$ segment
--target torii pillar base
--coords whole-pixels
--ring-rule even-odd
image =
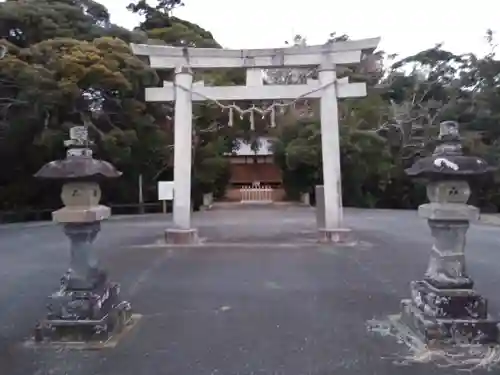
[[[196,245],[200,243],[197,229],[192,228],[188,229],[170,228],[165,230],[165,240],[166,244],[171,245]]]
[[[347,228],[338,228],[334,229],[318,228],[318,243],[329,243],[346,245],[355,243],[354,236],[352,230]]]

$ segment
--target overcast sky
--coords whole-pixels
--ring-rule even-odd
[[[445,48],[457,53],[470,52],[482,53],[487,50],[484,37],[487,27],[497,31],[500,18],[500,0],[476,0],[472,1],[442,0],[416,0],[412,1],[390,0],[357,0],[346,1],[324,0],[184,0],[187,6],[174,10],[175,15],[194,23],[212,32],[216,40],[225,47],[241,49],[275,47],[283,46],[285,40],[291,40],[294,34],[300,34],[306,37],[309,44],[323,44],[331,32],[346,33],[354,39],[378,36],[382,37],[380,48],[389,53],[408,55],[430,47],[439,42],[445,42]],[[130,28],[136,26],[140,19],[127,11],[124,4],[129,1],[99,0],[109,9],[114,23]]]

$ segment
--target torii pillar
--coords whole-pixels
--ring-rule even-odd
[[[175,82],[179,85],[174,88],[175,92],[174,143],[174,186],[173,215],[174,227],[166,229],[165,234],[165,239],[167,243],[181,244],[192,244],[198,242],[197,230],[191,226],[191,185],[192,163],[192,95],[190,91],[193,85],[193,73],[189,66],[178,66],[175,71]]]
[[[323,183],[324,198],[323,199],[324,207],[316,208],[324,211],[324,228],[318,228],[319,242],[338,242],[345,243],[351,241],[351,231],[343,226],[343,213],[341,179],[340,148],[339,125],[337,90],[337,85],[333,84],[324,88],[320,100],[321,141],[322,149]],[[337,82],[335,66],[332,61],[326,60],[320,65],[319,76],[319,81],[322,86],[332,82]]]

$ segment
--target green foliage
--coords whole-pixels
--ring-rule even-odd
[[[345,204],[365,207],[377,205],[376,198],[367,189],[383,191],[390,177],[390,172],[393,166],[391,156],[386,145],[386,140],[374,133],[351,128],[343,123],[340,138],[341,156],[342,179]],[[274,153],[275,161],[283,170],[285,189],[290,199],[296,199],[301,193],[312,192],[314,186],[322,183],[322,160],[320,124],[316,122],[306,125],[298,123],[284,127],[278,135],[278,139],[274,144]]]
[[[200,33],[197,26],[195,29],[189,22],[181,21],[175,22],[175,18],[172,25],[153,29],[147,31],[148,36],[152,39],[160,40],[169,45],[176,46],[183,46],[203,48],[220,48],[220,46],[213,38],[210,34]]]
[[[133,41],[137,42],[144,41],[144,37],[138,34],[117,26],[110,23],[109,14],[106,8],[98,2],[91,0],[8,0],[0,5],[0,37],[20,47],[28,47],[35,43],[54,38],[71,38],[90,41],[97,37],[108,36],[118,37],[127,42]]]
[[[1,185],[32,186],[29,193],[16,189],[0,188],[0,197],[4,208],[31,205],[58,205],[58,189],[47,195],[41,182],[33,186],[32,174],[45,162],[64,156],[63,140],[67,138],[69,126],[86,123],[95,142],[97,155],[109,160],[128,173],[119,184],[123,186],[141,172],[152,176],[167,158],[163,151],[168,140],[160,126],[165,114],[161,106],[144,103],[144,87],[154,85],[158,82],[157,74],[131,52],[127,42],[134,40],[134,33],[110,24],[108,12],[102,5],[92,1],[51,0],[28,1],[10,1],[0,4],[2,42],[9,52],[0,62],[0,109],[0,155],[3,160],[16,160],[16,163],[5,163],[0,173]],[[120,189],[124,193],[116,199],[130,200],[138,195],[130,193],[131,189]]]
[[[288,196],[291,199],[297,199],[301,193],[309,191],[311,187],[318,183],[321,177],[321,141],[319,124],[315,123],[304,125],[298,123],[282,127],[278,130],[277,139],[274,143],[273,150],[275,161],[282,170],[284,186]]]

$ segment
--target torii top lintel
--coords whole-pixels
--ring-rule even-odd
[[[151,67],[157,69],[173,69],[180,66],[187,65],[193,68],[266,68],[316,66],[326,62],[336,64],[347,65],[359,63],[363,54],[369,54],[373,52],[380,42],[380,38],[364,39],[330,43],[322,45],[309,46],[297,48],[258,49],[239,50],[208,48],[192,48],[142,44],[131,44],[132,51],[137,55],[149,57]]]

